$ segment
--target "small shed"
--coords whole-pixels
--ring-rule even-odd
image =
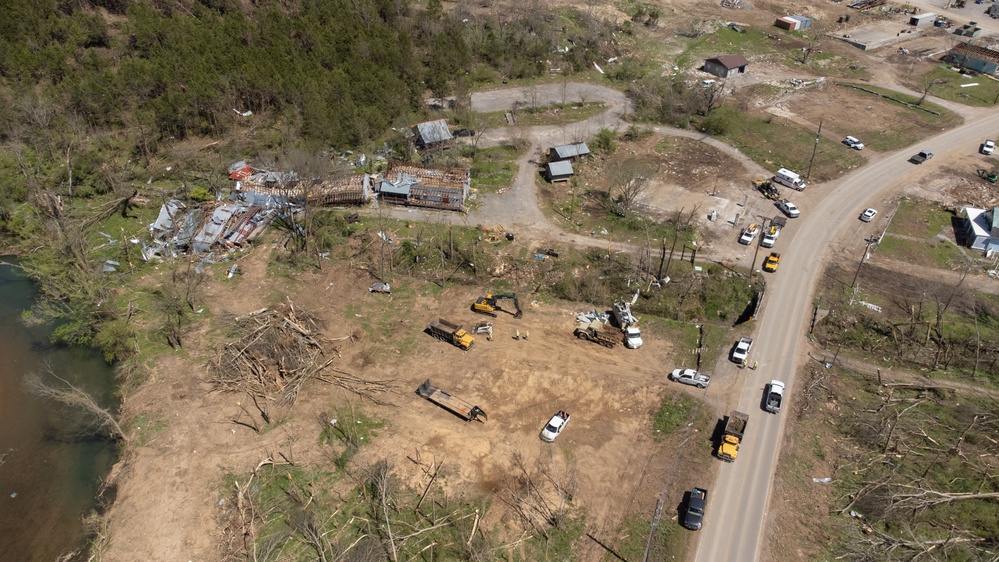
[[[791,31],[799,30],[802,24],[800,20],[790,17],[781,17],[776,19],[774,25],[779,28],[786,30]]]
[[[552,162],[546,165],[546,176],[551,183],[569,181],[570,177],[574,174],[571,163],[568,161],[559,161],[555,162]]]
[[[909,20],[909,24],[916,27],[923,27],[932,26],[937,17],[937,15],[933,13],[924,13],[922,14],[912,15]]]
[[[445,119],[430,121],[417,124],[412,127],[413,132],[415,137],[414,141],[418,149],[423,149],[432,148],[450,142],[453,138]]]
[[[735,74],[744,73],[749,63],[747,59],[741,55],[725,55],[706,60],[702,70],[723,78],[727,78]]]
[[[574,160],[580,157],[590,155],[590,150],[585,142],[579,142],[553,147],[550,149],[549,160],[553,162],[565,160]]]
[[[963,68],[973,70],[984,74],[995,75],[999,72],[999,51],[967,43],[960,43],[952,48],[943,60],[950,63],[955,64]]]

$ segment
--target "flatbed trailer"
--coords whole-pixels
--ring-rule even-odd
[[[449,393],[430,384],[429,378],[416,389],[417,394],[453,413],[466,421],[475,421],[480,418],[487,419],[486,413],[479,407],[454,396]]]

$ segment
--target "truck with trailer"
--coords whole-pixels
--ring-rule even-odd
[[[431,385],[428,378],[416,390],[417,394],[451,412],[466,421],[479,421],[479,418],[487,419],[486,413],[479,407],[454,396],[447,392]]]
[[[722,439],[717,452],[718,459],[728,462],[733,462],[737,457],[740,444],[745,432],[748,422],[748,415],[737,411],[733,411],[726,422],[723,432]]]
[[[431,321],[426,328],[426,332],[436,338],[454,345],[466,351],[471,348],[474,342],[474,337],[458,324],[452,323],[442,318],[435,321]]]
[[[786,225],[787,220],[784,216],[778,215],[773,217],[769,225],[765,230],[761,242],[761,246],[767,248],[772,248],[776,241],[782,228]]]
[[[788,169],[780,168],[777,172],[771,179],[771,181],[791,188],[803,192],[806,186],[800,175]]]
[[[591,322],[580,322],[574,331],[574,335],[578,338],[594,342],[609,348],[613,348],[618,342],[619,335],[617,332],[605,329],[607,325],[599,320],[594,320]]]

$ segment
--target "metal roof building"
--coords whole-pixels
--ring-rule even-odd
[[[447,142],[453,139],[446,120],[442,119],[417,124],[413,126],[413,131],[417,148],[423,149]]]
[[[554,147],[550,148],[549,160],[553,161],[568,160],[591,154],[586,142],[578,142]]]
[[[546,174],[550,182],[568,181],[568,180],[574,173],[571,163],[567,161],[560,161],[556,162],[552,162],[546,165]]]

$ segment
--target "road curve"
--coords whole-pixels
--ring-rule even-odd
[[[767,277],[767,299],[759,321],[750,362],[760,362],[757,370],[745,369],[737,375],[743,379],[742,392],[731,406],[751,416],[737,461],[720,467],[717,480],[710,492],[708,509],[696,556],[697,562],[750,561],[759,560],[766,525],[772,521],[768,507],[787,414],[770,415],[760,409],[764,384],[775,378],[786,382],[788,401],[794,403],[795,375],[805,354],[799,352],[805,344],[815,288],[821,271],[823,255],[834,241],[859,244],[857,258],[863,249],[863,238],[879,231],[877,225],[860,223],[856,218],[864,207],[875,206],[881,195],[911,180],[916,173],[938,165],[953,151],[974,153],[983,138],[994,136],[999,127],[999,114],[989,108],[985,110],[968,109],[965,125],[920,142],[918,146],[876,159],[869,165],[833,182],[808,188],[824,192],[819,200],[796,221],[799,227],[789,247],[783,253],[780,271]],[[907,162],[908,158],[923,147],[934,151],[938,156],[918,167]]]

